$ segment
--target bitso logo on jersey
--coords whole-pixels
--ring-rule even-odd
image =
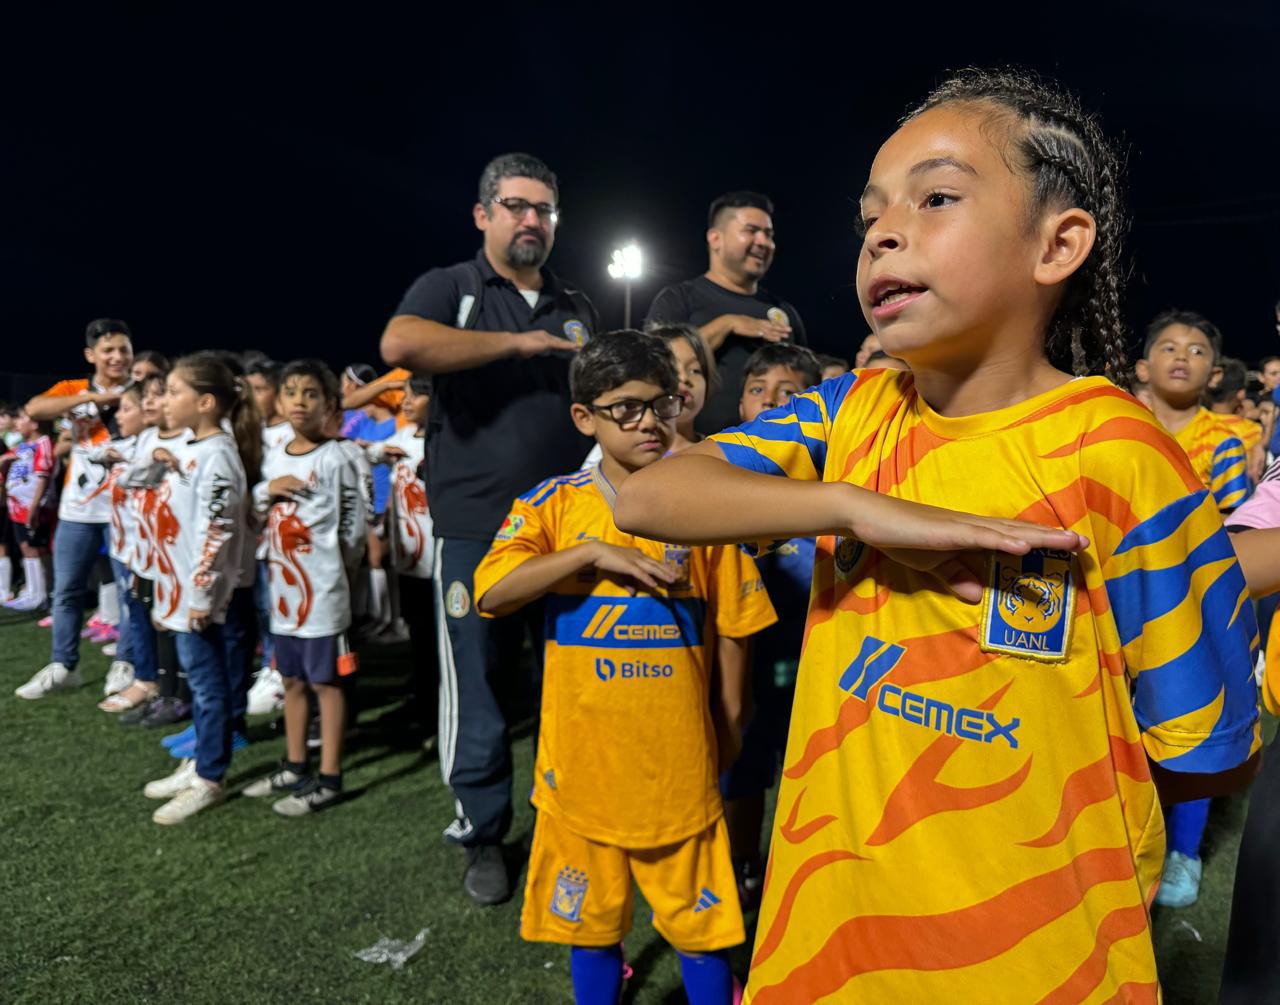
[[[549,909],[551,913],[567,921],[574,923],[580,922],[583,903],[587,889],[588,882],[586,873],[566,866],[558,874]]]
[[[574,319],[564,322],[563,331],[567,339],[575,344],[580,346],[585,344],[588,338],[585,326],[580,320]]]
[[[1069,655],[1075,596],[1070,553],[1035,549],[1025,556],[993,555],[990,560],[981,631],[980,649],[1046,662],[1064,662]]]
[[[510,540],[520,533],[524,525],[525,521],[523,516],[516,514],[509,514],[505,519],[495,537],[496,540],[502,541],[506,541]]]
[[[789,317],[785,311],[779,307],[774,306],[769,308],[766,314],[767,320],[774,324],[785,325],[790,325]]]

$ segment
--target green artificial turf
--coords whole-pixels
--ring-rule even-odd
[[[493,909],[473,907],[461,888],[462,856],[440,838],[453,810],[434,757],[423,753],[418,738],[378,724],[378,716],[393,708],[406,653],[393,648],[363,654],[361,732],[346,757],[348,803],[311,819],[279,819],[264,802],[238,797],[181,826],[162,828],[149,820],[156,804],[141,795],[144,782],[168,773],[175,764],[159,746],[156,733],[124,727],[94,707],[109,662],[93,646],[82,646],[82,690],[25,703],[11,692],[47,661],[49,637],[30,617],[0,612],[0,836],[0,1002],[261,1003],[346,1002],[555,1003],[572,1001],[567,949],[523,942],[518,936],[520,897]],[[1244,798],[1216,803],[1211,819],[1201,901],[1189,910],[1157,913],[1156,929],[1162,976],[1169,1004],[1215,1002]],[[626,951],[637,972],[624,1000],[637,1003],[684,1002],[677,959],[654,932],[639,896]],[[283,752],[283,741],[269,719],[251,724],[252,745],[235,756],[229,781],[233,790],[266,772]],[[426,928],[425,946],[401,970],[363,962],[353,955],[385,936],[407,940]],[[521,871],[533,821],[529,806],[517,797],[509,859]],[[531,742],[526,729],[514,744],[517,794],[531,775]],[[746,948],[735,953],[735,970],[745,971]]]

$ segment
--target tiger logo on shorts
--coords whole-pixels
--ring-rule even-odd
[[[558,874],[549,909],[551,913],[569,922],[579,923],[588,883],[586,873],[566,866]]]

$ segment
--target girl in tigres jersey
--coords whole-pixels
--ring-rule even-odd
[[[1148,909],[1159,883],[1165,843],[1161,805],[1232,790],[1253,772],[1259,740],[1251,655],[1258,635],[1246,587],[1213,497],[1151,413],[1114,385],[1127,374],[1121,313],[1119,162],[1096,122],[1073,97],[1019,73],[967,71],[939,86],[879,149],[864,191],[856,289],[873,335],[911,371],[864,369],[830,380],[745,424],[633,474],[619,492],[614,519],[624,531],[684,543],[763,542],[818,535],[811,597],[746,1002],[1158,1001],[1159,991]]]
[[[255,545],[246,520],[247,480],[257,480],[262,448],[260,423],[250,387],[213,354],[202,353],[180,359],[168,376],[164,405],[168,426],[188,429],[191,434],[155,456],[169,468],[157,497],[157,532],[170,543],[177,593],[163,611],[152,610],[157,625],[174,632],[179,660],[186,671],[193,700],[194,754],[171,775],[147,785],[146,796],[169,800],[152,815],[157,824],[176,824],[224,799],[223,778],[230,763],[234,701],[244,690],[247,667],[229,659],[222,632],[228,608],[246,567],[245,556]]]

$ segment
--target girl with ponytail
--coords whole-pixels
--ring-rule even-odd
[[[250,387],[213,354],[202,353],[180,358],[168,376],[163,406],[169,427],[188,430],[172,449],[157,448],[154,459],[167,468],[156,500],[158,534],[166,563],[172,567],[171,586],[153,607],[153,621],[174,633],[179,661],[186,671],[192,698],[193,744],[175,772],[146,786],[147,797],[169,800],[152,815],[157,824],[176,824],[224,799],[223,780],[229,765],[235,720],[242,707],[247,667],[234,653],[229,636],[240,632],[235,618],[227,617],[239,586],[250,584],[254,541],[247,523],[247,485],[258,478],[261,455],[260,422]]]
[[[1123,215],[1117,157],[1095,118],[1070,94],[1021,72],[968,70],[946,81],[907,117],[879,149],[862,193],[856,289],[872,333],[911,370],[858,369],[630,476],[617,494],[614,521],[627,532],[686,545],[817,536],[812,592],[746,1001],[1157,1001],[1160,995],[1148,910],[1160,882],[1165,842],[1162,806],[1244,786],[1260,749],[1252,656],[1258,633],[1244,580],[1214,500],[1155,417],[1120,388],[1128,372],[1121,312]]]

